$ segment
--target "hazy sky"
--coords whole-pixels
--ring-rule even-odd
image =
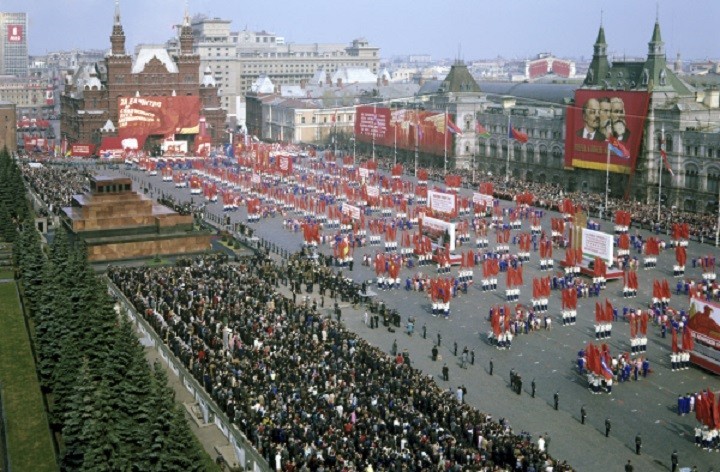
[[[430,54],[433,59],[458,57],[469,60],[499,56],[510,58],[527,58],[541,52],[550,52],[561,57],[591,57],[602,12],[610,55],[645,56],[657,11],[668,58],[673,59],[678,51],[687,59],[720,58],[720,30],[716,25],[720,14],[720,0],[353,0],[187,0],[191,16],[197,13],[232,20],[231,29],[268,30],[286,38],[286,42],[305,43],[323,42],[348,43],[356,37],[364,37],[381,48],[381,57],[410,54]],[[3,0],[0,4],[1,11],[29,13],[28,41],[31,54],[70,49],[109,49],[115,0]],[[175,33],[171,26],[181,21],[186,4],[185,0],[120,0],[123,27],[126,34],[126,48],[130,53],[138,43],[162,43]]]

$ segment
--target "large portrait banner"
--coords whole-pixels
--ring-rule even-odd
[[[642,142],[644,126],[648,110],[649,96],[648,92],[635,92],[608,90],[576,90],[575,95],[575,105],[567,109],[566,124],[565,167],[593,169],[626,174],[634,173]],[[610,157],[608,162],[608,148]]]

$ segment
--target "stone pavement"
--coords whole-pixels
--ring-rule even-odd
[[[536,440],[540,434],[550,436],[549,452],[557,459],[566,460],[579,471],[622,470],[627,460],[631,458],[636,470],[670,470],[670,455],[673,449],[678,449],[681,467],[697,466],[701,472],[720,462],[720,456],[697,449],[693,443],[693,428],[697,423],[693,415],[681,417],[675,413],[677,395],[708,388],[720,390],[720,382],[716,376],[696,368],[672,373],[669,368],[670,336],[662,340],[657,327],[650,325],[648,353],[653,373],[640,381],[616,384],[611,395],[591,395],[586,380],[575,372],[576,352],[593,339],[594,303],[608,298],[620,311],[623,305],[636,308],[645,308],[651,297],[652,279],[667,278],[674,287],[672,275],[674,251],[665,251],[658,259],[658,269],[639,270],[640,292],[638,298],[626,300],[621,297],[622,282],[610,282],[599,298],[578,299],[578,325],[563,327],[557,322],[560,309],[559,293],[552,294],[549,309],[555,323],[552,330],[516,336],[511,350],[499,351],[488,343],[486,333],[491,329],[486,315],[493,304],[504,303],[504,280],[499,281],[499,292],[485,293],[475,283],[467,293],[451,301],[452,314],[449,320],[430,316],[429,299],[423,294],[403,290],[379,291],[378,296],[390,308],[397,308],[402,317],[401,327],[391,334],[386,328],[372,330],[363,324],[364,307],[343,306],[343,320],[347,327],[387,352],[396,338],[399,350],[407,349],[414,366],[435,377],[439,384],[452,389],[464,384],[468,390],[466,401],[497,419],[507,417],[515,431],[526,430]],[[284,230],[280,216],[252,225],[258,237],[293,252],[302,246],[302,235]],[[154,193],[164,192],[183,202],[190,199],[189,191],[136,171],[123,171],[137,179],[151,181]],[[629,328],[626,322],[614,322],[613,337],[606,341],[613,355],[629,350]],[[358,282],[374,278],[372,270],[359,264],[363,253],[374,255],[379,247],[356,248],[354,272],[342,271]],[[531,296],[530,282],[534,276],[546,276],[537,269],[537,254],[533,253],[530,263],[525,265],[525,282],[520,301],[527,304]],[[443,382],[440,375],[442,363],[431,361],[430,352],[438,333],[442,336],[441,355],[450,368],[450,382]],[[475,352],[475,364],[463,370],[451,350],[456,341],[460,353],[465,345]],[[707,254],[719,255],[717,249],[691,241],[687,259]],[[514,369],[522,376],[524,392],[518,396],[509,389],[509,369]],[[402,328],[408,316],[416,317],[415,334],[410,338]],[[635,456],[634,439],[638,431],[643,437],[642,455]],[[247,222],[244,209],[229,214],[232,222]],[[673,295],[671,307],[687,308],[687,299]],[[688,264],[686,277],[699,279],[701,271]],[[604,437],[604,422],[608,417],[613,425],[609,439]],[[218,215],[223,214],[221,204],[208,204],[208,210]],[[531,399],[528,393],[533,377],[537,385],[537,396]],[[580,407],[585,406],[588,414],[585,426],[580,424]],[[559,410],[555,411],[552,406],[554,392],[559,394]],[[549,234],[549,216],[560,216],[550,212],[542,221]],[[612,222],[602,221],[602,229],[612,232]],[[494,362],[494,376],[487,373],[490,357]],[[421,337],[423,324],[427,326],[427,340]],[[423,272],[434,275],[433,268],[422,268]],[[563,253],[555,251],[555,260],[562,259]],[[402,280],[411,272],[403,269]]]

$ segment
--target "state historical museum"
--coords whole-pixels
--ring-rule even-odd
[[[61,134],[68,146],[86,147],[97,150],[109,141],[122,142],[122,147],[148,151],[159,148],[160,142],[169,139],[187,142],[189,150],[194,150],[202,142],[218,145],[226,140],[225,129],[226,112],[220,106],[217,84],[208,69],[200,81],[200,56],[193,53],[193,35],[187,11],[180,30],[178,55],[171,55],[165,47],[143,45],[139,47],[135,59],[125,52],[125,36],[121,22],[119,8],[116,4],[112,33],[110,37],[111,49],[103,62],[82,66],[66,83],[61,98]]]

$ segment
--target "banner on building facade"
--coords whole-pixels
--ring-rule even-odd
[[[145,137],[151,135],[157,135],[170,138],[176,134],[198,134],[199,128],[200,97],[196,96],[150,96],[146,97],[118,97],[118,120],[119,136],[124,137]]]
[[[80,157],[89,157],[93,155],[95,151],[95,145],[88,143],[79,143],[71,145],[71,151],[70,149],[71,156]]]
[[[446,131],[446,121],[455,122],[454,118],[443,113],[420,110],[397,109],[369,106],[361,106],[356,109],[354,128],[356,138],[360,141],[366,143],[373,143],[383,146],[407,150],[415,150],[416,146],[420,152],[437,155],[444,155],[446,151],[448,156],[454,155],[453,138],[453,133]]]
[[[19,43],[23,41],[23,25],[18,25],[8,24],[7,27],[7,42],[12,43]]]
[[[605,90],[575,90],[575,104],[567,109],[566,124],[565,167],[593,169],[627,174],[634,173],[642,142],[645,121],[648,112],[649,96],[648,92],[636,92]],[[608,153],[609,143],[611,151],[608,166]]]

